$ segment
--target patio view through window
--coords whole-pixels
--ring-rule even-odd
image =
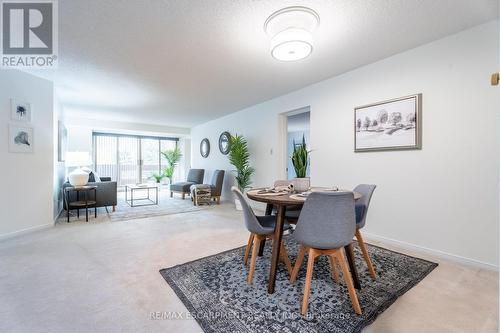
[[[119,134],[101,133],[93,132],[93,160],[96,173],[100,176],[107,176],[117,181],[119,186],[123,186],[127,184],[135,184],[145,182],[152,182],[151,176],[156,173],[160,173],[166,166],[166,162],[161,153],[163,151],[173,149],[177,146],[178,142],[177,138],[143,136]],[[173,178],[178,180],[179,174],[179,168],[177,168]]]

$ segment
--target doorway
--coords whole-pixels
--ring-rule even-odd
[[[310,150],[310,108],[306,107],[286,114],[287,126],[286,144],[287,160],[287,179],[290,180],[296,177],[291,158],[295,145],[301,144],[304,139],[307,149]],[[306,177],[310,177],[310,162],[306,172]]]

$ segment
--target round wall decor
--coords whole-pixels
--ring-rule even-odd
[[[229,153],[230,149],[230,140],[231,134],[228,132],[226,131],[222,133],[221,134],[219,138],[219,148],[220,152],[224,155],[226,155]]]
[[[209,156],[210,150],[210,143],[208,139],[209,138],[205,138],[201,141],[200,146],[200,153],[202,157],[206,158]]]

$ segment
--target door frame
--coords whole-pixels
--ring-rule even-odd
[[[280,148],[279,160],[278,164],[279,166],[278,175],[279,179],[288,179],[288,117],[291,116],[308,112],[311,114],[312,110],[310,104],[302,107],[285,112],[279,114],[278,124],[278,128]]]

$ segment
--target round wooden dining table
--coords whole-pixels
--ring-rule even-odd
[[[305,202],[306,197],[286,192],[272,193],[266,193],[265,189],[254,189],[247,192],[247,197],[252,200],[259,202],[266,203],[266,215],[272,215],[273,206],[276,210],[277,219],[273,238],[272,254],[268,285],[268,293],[274,293],[277,269],[279,262],[280,246],[283,235],[283,230],[285,219],[285,214],[287,207],[301,208]],[[344,247],[355,288],[359,290],[361,287],[356,268],[353,247],[352,243]],[[363,197],[360,193],[347,190],[338,190],[338,192],[353,192],[355,201]],[[326,191],[326,188],[321,188],[312,188],[312,191]]]

